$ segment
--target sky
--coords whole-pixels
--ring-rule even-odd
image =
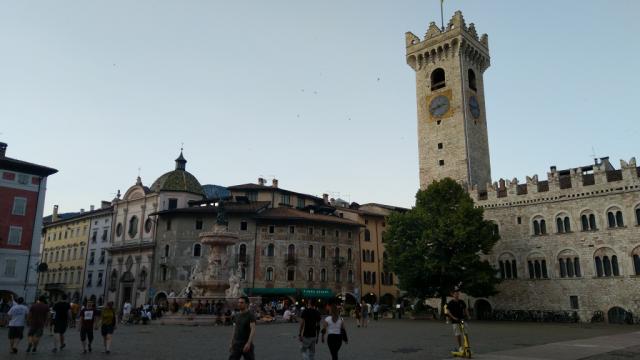
[[[146,186],[172,168],[183,144],[188,169],[203,184],[233,185],[257,181],[257,177],[277,178],[281,188],[317,195],[324,193],[359,203],[375,202],[410,207],[419,186],[416,120],[415,73],[406,63],[404,34],[408,30],[423,38],[430,21],[440,22],[440,0],[210,1],[58,1],[52,2],[16,1],[0,2],[0,141],[8,143],[7,156],[56,168],[60,171],[48,179],[45,215],[58,203],[61,212],[74,211],[112,199],[118,189],[124,194],[139,174]],[[552,164],[561,169],[591,164],[594,157],[610,156],[614,165],[640,154],[636,139],[640,136],[638,117],[639,91],[640,27],[640,2],[633,0],[602,1],[444,0],[445,23],[457,9],[462,11],[467,24],[474,22],[479,34],[488,33],[492,66],[483,74],[493,180],[539,174],[543,180]]]

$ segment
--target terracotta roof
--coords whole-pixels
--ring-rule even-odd
[[[271,186],[261,185],[253,183],[248,183],[244,184],[236,185],[226,187],[228,190],[233,191],[253,190],[262,191],[277,191],[288,194],[292,194],[301,196],[313,199],[317,201],[323,201],[323,199],[319,197],[312,195],[288,190],[281,188]]]
[[[96,209],[92,211],[78,212],[74,212],[64,213],[58,214],[58,220],[54,222],[51,221],[53,215],[50,215],[43,218],[43,227],[47,228],[60,225],[67,222],[71,222],[86,218],[109,213],[113,211],[113,206],[108,206],[110,207]]]
[[[281,220],[296,221],[319,222],[332,223],[353,226],[361,226],[359,223],[346,219],[335,216],[312,213],[307,212],[291,208],[281,207],[276,208],[271,208],[259,213],[256,217],[256,219],[269,220]]]
[[[54,174],[58,172],[58,170],[40,165],[19,160],[7,157],[0,157],[0,168],[3,169],[10,170],[32,174],[42,176],[48,176]]]
[[[258,201],[260,202],[240,203],[225,203],[224,206],[227,213],[255,213],[266,208],[271,203],[267,201]],[[151,215],[187,214],[217,214],[218,208],[214,206],[193,206],[195,207],[182,208],[160,211],[149,214]]]

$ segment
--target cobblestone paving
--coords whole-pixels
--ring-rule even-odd
[[[8,355],[7,328],[0,329],[0,359],[40,358],[45,359],[175,359],[188,360],[211,359],[226,359],[229,340],[231,335],[232,327],[192,326],[137,325],[133,326],[121,326],[116,329],[112,352],[109,356],[102,352],[102,339],[98,335],[94,341],[94,353],[82,355],[78,329],[70,329],[67,333],[67,347],[59,353],[52,354],[53,340],[48,333],[44,336],[37,354],[25,354],[26,340],[21,341],[18,355]],[[451,325],[433,321],[385,320],[377,322],[372,322],[368,328],[356,328],[354,321],[347,321],[350,343],[342,346],[340,359],[443,359],[449,357],[448,353],[453,347]],[[569,340],[625,333],[640,330],[635,326],[625,326],[511,323],[503,322],[471,322],[469,327],[473,351],[479,354]],[[299,344],[295,338],[298,324],[282,324],[258,325],[255,344],[257,359],[299,359]],[[330,359],[327,345],[319,344],[316,356],[318,360]],[[607,359],[623,359],[615,354],[608,354]],[[625,355],[639,350],[633,347]]]

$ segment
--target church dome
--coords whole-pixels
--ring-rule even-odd
[[[191,193],[203,196],[205,195],[202,187],[198,180],[190,173],[186,171],[186,160],[181,152],[179,157],[175,160],[176,164],[175,170],[166,173],[161,176],[152,184],[151,191],[156,192],[170,191]]]

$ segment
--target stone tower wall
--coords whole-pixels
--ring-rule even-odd
[[[476,184],[482,187],[491,179],[486,117],[484,106],[483,74],[490,64],[488,45],[488,38],[486,34],[479,38],[473,24],[467,26],[460,12],[456,12],[445,30],[441,31],[435,24],[431,23],[423,41],[410,32],[406,34],[407,62],[416,72],[416,86],[420,175],[421,188],[425,188],[433,181],[448,177],[465,184]],[[441,116],[433,116],[429,111],[430,101],[441,94],[449,98],[449,110]],[[438,68],[445,70],[446,84],[445,88],[431,89],[431,73]],[[469,99],[472,95],[477,97],[481,111],[477,119],[472,116],[469,110]],[[476,91],[469,88],[468,70],[473,69],[476,76]]]

